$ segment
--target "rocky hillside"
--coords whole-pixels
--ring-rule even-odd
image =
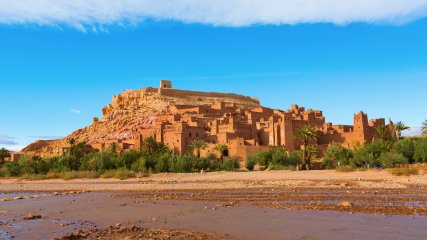
[[[62,139],[52,140],[39,140],[22,149],[22,152],[28,154],[35,154],[43,156],[52,156],[61,154],[63,147],[69,146],[68,141],[70,138],[74,138],[78,141],[84,141],[90,143],[118,139],[130,139],[137,133],[137,129],[146,128],[152,128],[158,115],[164,114],[172,112],[172,107],[176,105],[195,105],[212,104],[221,101],[229,103],[234,103],[243,107],[260,106],[252,101],[242,100],[242,96],[238,95],[235,97],[229,95],[208,97],[203,93],[185,91],[185,96],[167,96],[159,94],[158,88],[144,88],[137,90],[128,90],[112,98],[112,103],[105,106],[102,110],[103,117],[101,119],[95,118],[92,124],[82,129],[77,130],[68,136]]]

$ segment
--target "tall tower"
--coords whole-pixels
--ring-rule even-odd
[[[362,144],[365,143],[369,142],[372,140],[372,136],[368,122],[368,118],[367,114],[366,114],[361,111],[360,113],[354,115],[354,133],[353,131],[354,140],[357,141]]]
[[[172,88],[172,82],[169,80],[160,80],[160,88]]]

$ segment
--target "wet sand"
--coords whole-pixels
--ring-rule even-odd
[[[51,239],[62,236],[75,237],[62,239],[279,239],[424,239],[427,235],[427,190],[425,183],[425,175],[407,178],[390,176],[383,172],[374,176],[369,177],[370,172],[341,173],[343,181],[329,172],[317,172],[317,177],[311,173],[304,173],[305,176],[283,171],[284,172],[242,173],[182,174],[154,175],[149,178],[122,181],[97,179],[93,180],[53,181],[28,181],[2,180],[0,186],[0,233],[0,239]],[[27,220],[23,219],[29,211],[41,215],[41,219]],[[337,206],[343,202],[349,202],[350,206]],[[78,237],[77,231],[84,237]]]

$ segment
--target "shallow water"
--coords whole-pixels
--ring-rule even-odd
[[[82,229],[102,228],[119,223],[127,223],[140,224],[144,227],[158,227],[186,229],[196,231],[228,234],[231,239],[379,239],[424,239],[427,234],[427,217],[369,215],[367,214],[354,214],[326,211],[316,211],[254,208],[247,204],[234,207],[219,207],[224,201],[160,200],[151,200],[143,198],[136,198],[127,192],[115,193],[87,193],[75,195],[51,196],[43,198],[5,202],[0,202],[0,209],[7,212],[2,215],[2,220],[7,222],[7,225],[0,225],[0,233],[11,233],[2,237],[6,239],[13,236],[17,239],[48,239]],[[32,211],[42,215],[42,219],[29,221],[21,220],[26,213]],[[293,201],[298,204],[302,201]],[[30,193],[40,195],[43,193]],[[244,191],[247,196],[249,191]]]

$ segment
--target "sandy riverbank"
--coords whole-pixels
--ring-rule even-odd
[[[30,181],[17,179],[4,179],[0,180],[0,191],[79,191],[83,190],[100,191],[164,190],[203,189],[224,189],[253,188],[270,186],[275,187],[322,187],[340,188],[344,187],[363,188],[405,188],[408,186],[427,186],[427,175],[419,175],[408,177],[400,177],[394,176],[384,170],[380,171],[374,170],[343,173],[337,172],[333,170],[323,170],[321,171],[272,171],[266,172],[262,171],[248,172],[221,172],[199,173],[186,173],[154,174],[148,177],[124,180],[110,179],[78,179],[65,181],[60,179]]]

